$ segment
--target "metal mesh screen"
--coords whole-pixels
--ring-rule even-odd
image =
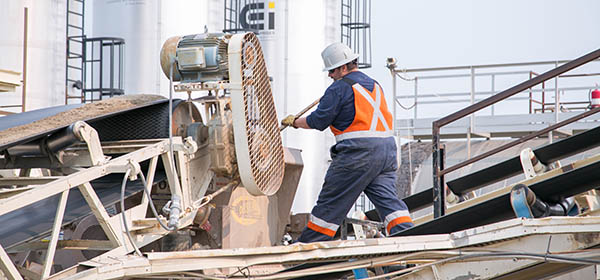
[[[137,110],[133,110],[120,114],[106,118],[90,122],[90,125],[97,130],[101,141],[112,141],[138,139],[168,138],[169,119],[168,116],[168,102],[162,102],[162,103],[142,108]],[[177,99],[174,103],[174,107],[182,101]]]
[[[262,193],[268,195],[273,194],[280,188],[284,174],[284,153],[278,123],[276,110],[269,79],[261,47],[257,37],[254,33],[246,33],[242,41],[241,58],[241,72],[242,79],[241,84],[243,96],[246,126],[251,172],[258,188]]]

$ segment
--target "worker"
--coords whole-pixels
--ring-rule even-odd
[[[307,226],[298,238],[299,242],[310,242],[331,240],[345,217],[360,194],[364,192],[376,208],[388,235],[409,228],[413,225],[407,206],[398,196],[396,191],[397,149],[392,129],[392,116],[389,111],[381,87],[377,82],[358,70],[357,62],[359,55],[355,53],[347,46],[338,42],[327,46],[321,54],[328,76],[334,80],[321,98],[317,109],[307,117],[300,118],[290,115],[282,120],[283,125],[299,128],[324,130],[329,126],[336,139],[336,144],[329,149],[332,161],[327,171],[316,205],[312,210]]]

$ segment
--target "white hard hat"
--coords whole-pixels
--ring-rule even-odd
[[[325,48],[321,54],[325,66],[323,71],[327,71],[339,67],[352,61],[358,58],[359,54],[354,53],[349,47],[344,44],[340,42],[336,42],[331,44]]]

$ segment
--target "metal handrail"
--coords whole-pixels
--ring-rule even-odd
[[[546,81],[596,59],[600,58],[600,49],[599,49],[585,55],[553,69],[492,96],[449,115],[437,120],[432,123],[433,177],[433,191],[434,217],[439,217],[445,214],[445,209],[444,174],[501,151],[497,149],[445,169],[443,167],[443,155],[440,148],[440,130],[443,126],[476,112],[535,86]],[[517,144],[558,128],[564,125],[598,112],[600,109],[596,108],[579,115],[536,132],[509,143],[513,146]],[[454,66],[449,69],[459,69]],[[508,144],[499,148],[506,148]],[[424,68],[419,71],[427,71]]]
[[[419,94],[419,98],[454,97],[466,96],[470,94],[470,92],[461,91],[463,92],[453,92],[433,94]],[[558,89],[561,91],[573,91],[588,90],[591,88],[588,86],[574,86],[570,87],[559,87]],[[486,90],[484,91],[475,91],[473,95],[490,95],[498,92],[499,91]],[[556,90],[555,88],[538,88],[534,89],[531,89],[531,92],[536,93],[540,92],[543,93],[544,91],[549,92]],[[405,94],[401,95],[397,95],[397,99],[406,99],[413,98],[415,94]],[[423,104],[423,101],[419,101],[419,103]],[[528,97],[524,99],[529,99]]]
[[[555,124],[547,127],[543,129],[536,132],[530,133],[514,141],[508,143],[479,155],[455,165],[452,166],[439,171],[438,175],[442,176],[446,174],[466,166],[497,153],[522,143],[544,134],[571,123],[600,112],[600,107],[598,107]]]
[[[470,70],[471,68],[476,69],[492,68],[507,67],[511,67],[528,66],[537,65],[560,64],[570,62],[569,60],[558,60],[554,61],[549,61],[527,62],[518,63],[496,64],[470,65],[456,66],[443,67],[421,68],[406,69],[398,70],[394,71],[404,73],[419,72],[437,71],[452,70]]]
[[[491,89],[487,94],[494,94],[498,92],[495,88],[496,78],[503,76],[513,76],[523,74],[527,74],[531,80],[531,74],[539,75],[532,70],[534,69],[522,70],[517,69],[504,71],[496,71],[492,68],[501,68],[530,67],[546,65],[554,65],[554,67],[569,61],[563,60],[517,63],[492,64],[480,65],[469,65],[445,67],[403,69],[397,66],[394,58],[388,58],[386,66],[391,70],[393,80],[394,88],[393,98],[399,102],[403,99],[413,99],[412,103],[417,103],[421,105],[432,103],[421,100],[425,98],[429,98],[464,95],[469,96],[470,91],[464,92],[456,92],[449,94],[445,92],[430,92],[426,94],[422,92],[417,93],[417,88],[418,81],[462,78],[487,77],[491,78]],[[542,89],[535,89],[531,88],[529,91],[530,99],[533,99],[533,92],[542,92],[542,102],[543,106],[548,106],[558,102],[557,100],[549,104],[544,98],[547,93],[554,92],[554,97],[557,98],[559,90],[590,90],[593,86],[588,86],[584,88],[580,87],[557,88],[557,83],[558,79],[578,77],[585,77],[600,76],[597,72],[591,73],[580,73],[564,75],[560,75],[555,78],[555,87],[551,88],[542,84]],[[396,91],[396,82],[397,78],[414,83],[413,91],[406,87],[407,92],[400,93]],[[407,76],[402,74],[426,72],[462,71],[467,70],[471,73],[459,73],[443,74]],[[532,105],[537,103],[529,99],[529,113],[537,112],[538,110],[533,110]],[[469,97],[466,100],[452,101],[453,103],[462,102],[470,102]],[[414,118],[417,118],[417,106],[414,106]],[[487,93],[475,91],[474,94],[477,95]],[[493,105],[490,112],[494,115],[495,109]],[[521,98],[513,99],[510,100],[522,100]],[[600,62],[600,58],[593,61]],[[558,113],[556,117],[556,122],[558,122]],[[493,69],[489,71],[484,71],[488,69]],[[394,112],[394,117],[397,117]]]

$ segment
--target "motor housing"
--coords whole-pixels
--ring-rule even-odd
[[[164,73],[168,78],[170,75],[171,68],[173,65],[173,81],[190,82],[200,82],[228,80],[228,57],[227,50],[230,34],[216,33],[204,33],[182,36],[177,36],[169,38],[163,45],[161,52],[161,67]]]

